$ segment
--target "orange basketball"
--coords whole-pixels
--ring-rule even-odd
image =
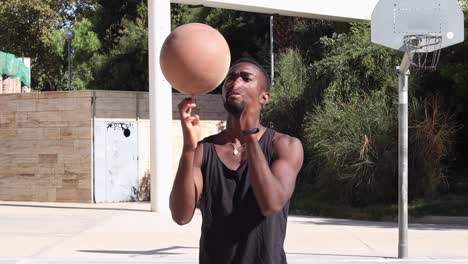
[[[230,49],[224,37],[215,29],[206,24],[194,23],[188,23],[177,28],[168,36],[163,44],[160,55],[160,63],[163,74],[172,87],[185,94],[195,95],[207,93],[213,90],[222,83],[227,74],[230,64]]]

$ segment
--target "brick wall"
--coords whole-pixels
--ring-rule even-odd
[[[92,91],[79,91],[75,92],[61,92],[14,94],[4,94],[0,96],[0,200],[45,201],[76,202],[92,202],[93,132],[93,96],[96,103],[94,108],[96,119],[125,120],[138,120],[140,134],[139,139],[139,174],[141,178],[150,171],[149,141],[149,108],[148,93],[136,92]],[[222,101],[220,95],[204,95],[197,97],[203,137],[216,133],[226,116],[222,107]],[[176,105],[186,96],[178,94],[173,94],[173,172],[175,173],[182,147],[182,134]]]

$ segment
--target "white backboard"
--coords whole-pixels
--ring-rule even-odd
[[[441,41],[441,45],[437,45],[423,50],[428,52],[456,44],[464,41],[464,16],[457,0],[380,0],[377,4],[372,14],[371,26],[372,34],[371,40],[375,43],[398,50],[405,51],[404,40],[405,36],[416,35],[427,35],[440,37]]]

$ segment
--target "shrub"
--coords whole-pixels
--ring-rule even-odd
[[[412,107],[413,116],[410,120],[409,144],[410,194],[413,197],[433,198],[440,190],[449,188],[447,175],[450,165],[450,160],[453,155],[451,148],[453,144],[456,133],[459,128],[447,110],[443,108],[442,99],[438,96],[428,96],[421,102],[415,100]]]
[[[304,96],[304,92],[310,80],[308,74],[308,68],[299,51],[290,49],[281,55],[276,66],[276,76],[271,91],[271,100],[262,113],[262,122],[267,125],[274,128],[280,132],[301,138],[301,134],[303,121],[306,109],[307,101]]]
[[[387,95],[380,90],[367,95],[361,95],[352,97],[345,101],[341,99],[334,99],[326,96],[324,103],[313,112],[307,115],[304,134],[305,140],[305,149],[307,153],[306,167],[307,175],[314,178],[316,186],[328,199],[343,202],[349,202],[355,205],[364,205],[380,201],[390,201],[395,199],[395,194],[397,179],[396,163],[398,159],[396,116],[396,106],[391,104]]]

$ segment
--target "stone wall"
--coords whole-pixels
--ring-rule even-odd
[[[91,106],[91,92],[57,92],[50,93],[4,94],[0,96],[0,200],[45,201],[74,201],[91,202],[91,148],[92,138],[91,121],[92,117]]]
[[[16,94],[4,94],[0,96],[0,200],[43,201],[76,202],[93,202],[93,118],[100,119],[137,120],[139,127],[139,174],[141,178],[149,174],[150,166],[149,145],[149,106],[148,93],[136,92],[93,91],[79,91],[75,92],[59,92]],[[220,95],[205,95],[197,97],[203,137],[216,133],[223,124],[225,116]],[[182,146],[182,134],[176,105],[183,99],[185,95],[173,94],[173,126],[172,130],[173,150],[173,171],[175,175]]]

